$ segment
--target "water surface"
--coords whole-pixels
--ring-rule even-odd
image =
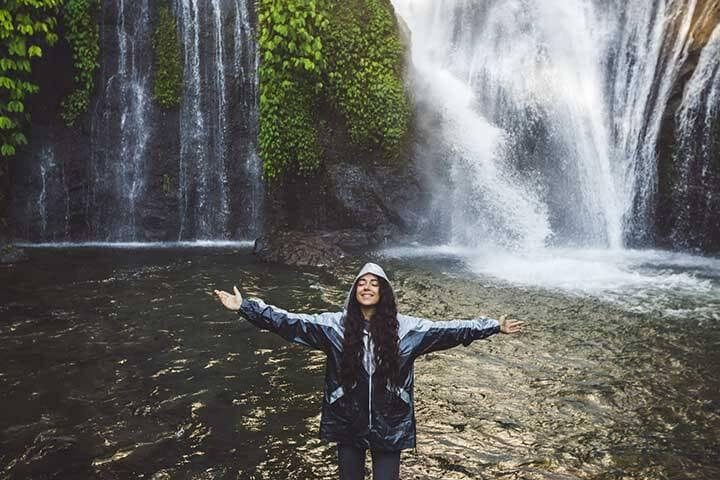
[[[315,312],[335,309],[343,302],[347,286],[363,259],[353,259],[329,269],[317,270],[259,264],[245,246],[209,248],[31,248],[29,262],[0,268],[0,351],[4,360],[0,375],[0,469],[2,478],[277,478],[300,479],[335,478],[334,448],[316,439],[322,390],[323,357],[257,329],[221,308],[208,292],[236,284],[246,293],[292,310]],[[467,260],[456,256],[385,256],[380,257],[394,280],[401,311],[434,319],[467,318],[481,312],[495,317],[506,312],[528,320],[527,333],[514,337],[501,336],[421,358],[416,365],[418,449],[403,453],[403,478],[602,478],[719,478],[720,386],[720,329],[713,316],[657,315],[594,296],[520,283],[477,272]]]

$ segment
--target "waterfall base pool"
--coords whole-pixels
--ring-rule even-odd
[[[330,269],[316,270],[259,264],[247,248],[86,249],[29,249],[29,262],[0,268],[0,351],[4,360],[0,375],[0,467],[2,478],[69,478],[336,479],[335,448],[316,439],[324,366],[322,355],[288,344],[223,310],[209,292],[237,284],[243,292],[291,310],[313,312],[338,308],[362,258],[352,259]],[[418,449],[403,453],[402,478],[644,479],[719,478],[720,424],[720,323],[711,316],[659,315],[652,311],[631,311],[622,304],[545,287],[513,286],[510,280],[480,273],[458,256],[391,256],[386,253],[380,259],[395,282],[400,311],[433,319],[466,318],[482,312],[493,317],[507,313],[527,320],[527,332],[517,337],[500,336],[420,358],[416,364]]]

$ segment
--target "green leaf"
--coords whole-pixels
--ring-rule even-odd
[[[16,101],[12,101],[8,102],[7,106],[7,110],[11,112],[15,112],[22,113],[24,110],[24,106],[22,102],[15,100]]]
[[[11,156],[15,155],[15,147],[12,145],[5,143],[4,142],[0,148],[0,154],[3,156]]]
[[[11,78],[3,76],[0,76],[0,87],[11,90],[16,88],[16,84],[15,83]]]
[[[34,57],[34,56],[38,57],[42,57],[42,50],[39,46],[35,45],[33,45],[28,48],[27,53],[28,53],[28,57]]]
[[[8,46],[8,50],[10,54],[14,54],[18,56],[22,56],[22,57],[26,56],[27,51],[26,50],[26,46],[24,38],[20,37],[16,37],[11,40]]]
[[[13,134],[13,140],[16,146],[17,145],[27,145],[27,139],[24,134],[20,132],[17,132]]]
[[[6,130],[9,129],[13,128],[15,125],[13,121],[8,117],[4,116],[0,116],[0,129]]]
[[[0,70],[5,71],[11,70],[15,70],[16,68],[16,64],[14,60],[7,58],[0,58]]]

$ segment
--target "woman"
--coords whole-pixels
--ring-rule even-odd
[[[374,480],[393,480],[399,478],[400,450],[415,447],[415,424],[413,394],[413,362],[420,355],[485,338],[496,333],[516,333],[522,331],[522,322],[510,319],[498,321],[484,317],[463,321],[459,320],[435,322],[398,314],[394,294],[387,276],[381,267],[369,262],[361,270],[354,281],[343,312],[312,315],[291,313],[266,304],[260,300],[243,299],[235,286],[233,294],[215,289],[216,294],[226,308],[239,312],[252,323],[260,328],[272,331],[293,342],[324,351],[327,357],[320,429],[320,438],[338,444],[340,478],[344,480],[365,479],[365,450],[371,449]]]

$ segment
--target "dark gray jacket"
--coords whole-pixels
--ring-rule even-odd
[[[327,356],[320,431],[320,438],[357,447],[392,451],[414,447],[416,434],[413,394],[413,364],[415,359],[423,354],[470,343],[499,332],[500,328],[498,321],[483,316],[472,320],[432,321],[399,314],[399,362],[402,380],[401,389],[392,389],[374,376],[373,342],[366,329],[364,339],[365,345],[364,366],[361,377],[351,391],[345,392],[340,381],[343,344],[344,312],[324,313],[312,315],[291,313],[267,304],[258,299],[244,299],[239,312],[256,326],[276,333],[289,341],[325,352]],[[387,278],[378,265],[367,264],[357,278],[368,272]]]

